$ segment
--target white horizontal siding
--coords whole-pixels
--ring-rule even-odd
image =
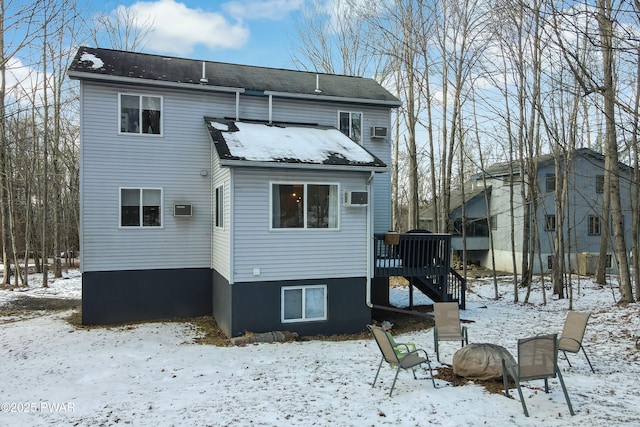
[[[291,280],[330,277],[361,277],[366,275],[367,213],[366,208],[345,208],[340,203],[340,228],[336,230],[270,230],[270,220],[269,187],[270,181],[309,182],[334,182],[339,184],[341,193],[347,188],[364,190],[368,173],[332,173],[329,178],[326,173],[298,171],[295,174],[269,170],[266,178],[264,170],[235,169],[234,174],[235,189],[234,198],[234,235],[233,242],[234,264],[233,276],[235,282],[248,281]],[[253,275],[254,269],[260,269],[260,276]]]
[[[236,104],[232,95],[217,98],[196,96],[167,91],[135,90],[129,87],[111,87],[84,83],[82,106],[82,261],[84,271],[97,271],[164,268],[209,268],[211,264],[211,193],[210,175],[202,176],[201,171],[211,171],[211,143],[203,123],[203,116],[225,114]],[[117,97],[119,91],[163,96],[163,136],[118,135],[118,108]],[[162,228],[119,228],[119,191],[121,187],[161,188],[163,192]],[[194,216],[188,218],[173,218],[173,203],[192,203]]]
[[[212,206],[212,212],[215,212],[215,189],[222,184],[224,191],[224,227],[213,227],[212,248],[212,267],[227,280],[231,280],[231,246],[230,246],[232,218],[231,213],[231,177],[230,168],[219,168],[219,161],[214,154],[212,165],[213,164]]]
[[[128,86],[113,86],[84,82],[82,86],[82,132],[81,171],[82,175],[81,238],[83,270],[89,271],[159,268],[193,268],[212,267],[232,281],[247,280],[270,280],[325,277],[330,267],[332,277],[364,276],[366,267],[366,209],[341,208],[340,231],[298,230],[269,231],[269,197],[268,178],[327,181],[340,181],[342,191],[346,188],[364,189],[368,173],[285,172],[273,170],[240,170],[232,172],[211,166],[211,142],[202,117],[236,117],[236,98],[234,93],[214,93],[183,92],[171,89],[139,89]],[[274,121],[309,122],[338,127],[338,110],[361,111],[364,115],[364,146],[389,165],[391,151],[388,142],[369,139],[370,126],[390,126],[388,108],[280,99],[274,98],[272,115]],[[118,135],[119,118],[117,97],[119,92],[146,94],[163,97],[163,132],[161,136]],[[120,187],[163,188],[163,227],[159,229],[119,229],[118,191]],[[390,189],[388,174],[376,174],[371,200],[375,201],[375,231],[387,231],[390,221]],[[240,98],[240,118],[269,119],[268,97],[245,96]],[[219,182],[225,185],[225,229],[213,229],[212,216],[213,194]],[[173,218],[172,212],[173,203],[193,203],[192,218]],[[253,276],[253,268],[260,268],[260,276]],[[292,250],[292,240],[299,246]],[[211,172],[202,177],[201,170]]]

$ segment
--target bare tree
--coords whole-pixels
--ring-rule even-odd
[[[613,34],[613,21],[611,0],[598,0],[597,5],[599,30],[602,54],[603,68],[603,83],[602,92],[604,99],[604,111],[606,123],[606,134],[605,155],[608,161],[605,172],[610,178],[611,200],[611,212],[613,225],[615,252],[618,263],[620,282],[620,303],[626,303],[634,301],[631,285],[623,224],[620,191],[620,184],[618,160],[618,143],[616,133],[616,121],[615,114],[616,96],[614,82],[614,57]]]
[[[148,38],[151,34],[153,30],[153,21],[149,19],[143,20],[136,14],[134,9],[123,5],[119,5],[113,10],[109,12],[102,12],[95,15],[93,20],[86,23],[91,26],[87,30],[91,39],[95,46],[99,46],[108,47],[114,49],[132,51],[142,51],[148,42]]]

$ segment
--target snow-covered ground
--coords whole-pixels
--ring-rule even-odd
[[[387,396],[395,371],[385,367],[375,388],[370,387],[379,362],[379,351],[371,339],[348,341],[310,341],[227,347],[193,344],[198,331],[189,323],[151,323],[117,327],[77,329],[64,319],[70,312],[45,312],[23,319],[0,317],[0,426],[100,425],[189,426],[417,426],[428,425],[459,426],[493,425],[550,426],[640,425],[640,353],[635,342],[640,333],[640,306],[633,304],[623,307],[616,305],[617,289],[595,285],[587,278],[574,283],[574,309],[592,312],[584,343],[597,372],[592,374],[583,355],[571,355],[572,368],[561,358],[563,375],[576,415],[570,415],[557,379],[550,382],[551,394],[544,394],[542,381],[523,382],[525,397],[531,417],[525,419],[519,400],[487,392],[483,387],[471,383],[456,388],[440,380],[436,390],[428,379],[414,380],[409,372],[401,372],[392,397]],[[468,324],[470,341],[500,344],[516,355],[516,339],[541,333],[561,332],[569,300],[550,299],[544,306],[538,284],[528,305],[513,303],[513,284],[505,279],[500,285],[501,299],[494,302],[492,280],[476,280],[471,286],[467,308],[460,316],[474,322]],[[0,305],[20,296],[79,298],[82,283],[77,272],[71,272],[66,279],[56,280],[43,290],[35,280],[27,291],[0,291]],[[427,350],[434,360],[432,330],[425,330],[402,335],[398,340],[410,341]],[[400,305],[408,303],[407,288],[392,288],[391,300]],[[441,343],[443,362],[450,362],[456,347],[454,343]],[[416,294],[414,304],[426,303],[422,296]]]

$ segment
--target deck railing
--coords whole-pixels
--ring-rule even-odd
[[[426,286],[432,285],[432,290],[441,301],[448,301],[455,300],[460,302],[462,308],[464,304],[466,288],[464,279],[451,268],[451,234],[421,233],[412,232],[399,235],[397,243],[392,241],[386,234],[374,234],[375,260],[375,277],[384,277],[400,276],[408,278],[418,278],[423,280]]]

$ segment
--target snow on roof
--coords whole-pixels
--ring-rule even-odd
[[[252,162],[286,164],[333,165],[374,168],[385,168],[386,164],[335,128],[297,125],[270,125],[263,123],[238,122],[221,119],[205,118],[205,122],[209,130],[222,164],[228,161],[254,163]]]
[[[90,62],[92,63],[91,68],[94,69],[98,69],[103,67],[104,63],[101,59],[96,56],[92,54],[86,52],[81,55],[80,60],[81,61],[85,61]]]

